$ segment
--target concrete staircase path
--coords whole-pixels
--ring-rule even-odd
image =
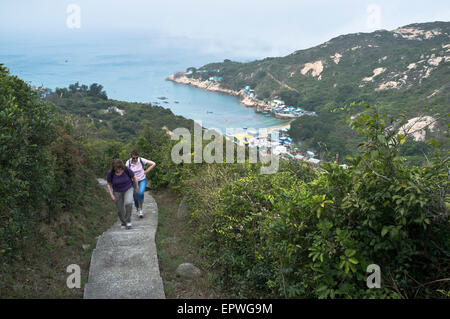
[[[119,221],[99,237],[91,258],[88,282],[84,288],[84,299],[165,299],[164,287],[160,274],[155,241],[155,237],[158,221],[158,209],[154,198],[146,191],[143,208],[144,218],[137,218],[134,206],[131,220],[133,227],[129,230],[121,230]]]

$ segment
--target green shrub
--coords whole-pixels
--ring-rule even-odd
[[[48,201],[49,205],[49,214],[48,218],[51,219],[53,214],[58,210],[71,210],[82,205],[86,196],[86,190],[93,186],[95,182],[95,176],[88,164],[85,147],[71,136],[66,134],[61,127],[58,131],[58,138],[50,145],[50,150],[53,157],[53,163],[52,167],[54,179],[51,190],[52,194]]]
[[[51,155],[47,149],[55,135],[56,120],[52,109],[38,98],[36,93],[23,81],[16,77],[10,75],[7,69],[0,65],[0,176],[1,181],[0,186],[0,255],[9,253],[19,246],[21,242],[26,236],[33,223],[33,212],[45,205],[50,195],[50,186],[53,176],[51,166]]]
[[[8,70],[0,65],[0,177],[2,181],[0,185],[0,262],[5,262],[19,252],[19,248],[25,244],[32,236],[35,224],[43,219],[49,221],[62,210],[72,211],[82,205],[95,181],[89,156],[82,143],[93,130],[85,122],[82,126],[72,117],[56,114],[54,104],[44,102],[36,91],[17,77],[10,75]]]
[[[441,291],[448,291],[448,275],[449,269],[448,244],[450,237],[448,218],[448,160],[437,153],[426,167],[408,166],[399,154],[399,147],[405,143],[405,137],[390,129],[392,122],[368,106],[366,110],[350,121],[350,126],[364,138],[357,156],[347,159],[351,166],[345,168],[336,164],[326,163],[314,170],[304,165],[282,164],[278,173],[271,175],[259,175],[252,165],[241,165],[240,176],[232,177],[233,164],[215,170],[223,181],[214,184],[214,173],[206,172],[192,179],[189,193],[193,217],[198,224],[199,238],[204,244],[204,252],[215,262],[216,270],[223,276],[219,283],[240,297],[322,298],[416,298],[443,297]],[[381,266],[382,289],[370,289],[366,286],[367,268],[371,263]]]

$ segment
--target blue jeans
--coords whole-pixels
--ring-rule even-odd
[[[133,196],[136,209],[137,208],[139,207],[139,203],[143,203],[144,201],[144,193],[146,188],[147,180],[148,179],[144,179],[138,182],[139,186],[139,190],[138,194],[135,194],[133,191]],[[135,190],[136,186],[135,183],[133,181],[133,187]]]

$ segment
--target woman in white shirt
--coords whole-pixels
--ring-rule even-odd
[[[156,166],[155,162],[146,159],[139,156],[137,151],[133,150],[131,153],[131,158],[126,162],[126,166],[133,171],[137,179],[139,188],[139,192],[133,194],[138,217],[143,218],[143,213],[142,208],[144,200],[144,194],[147,182],[146,174]],[[144,167],[145,165],[150,165],[145,171]],[[136,188],[135,182],[132,187]]]

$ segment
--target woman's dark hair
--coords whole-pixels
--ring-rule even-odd
[[[111,161],[110,170],[114,172],[115,172],[116,169],[121,169],[125,170],[125,166],[121,160],[119,159],[115,159]]]
[[[137,150],[133,150],[131,153],[131,156],[139,156],[138,151]]]

